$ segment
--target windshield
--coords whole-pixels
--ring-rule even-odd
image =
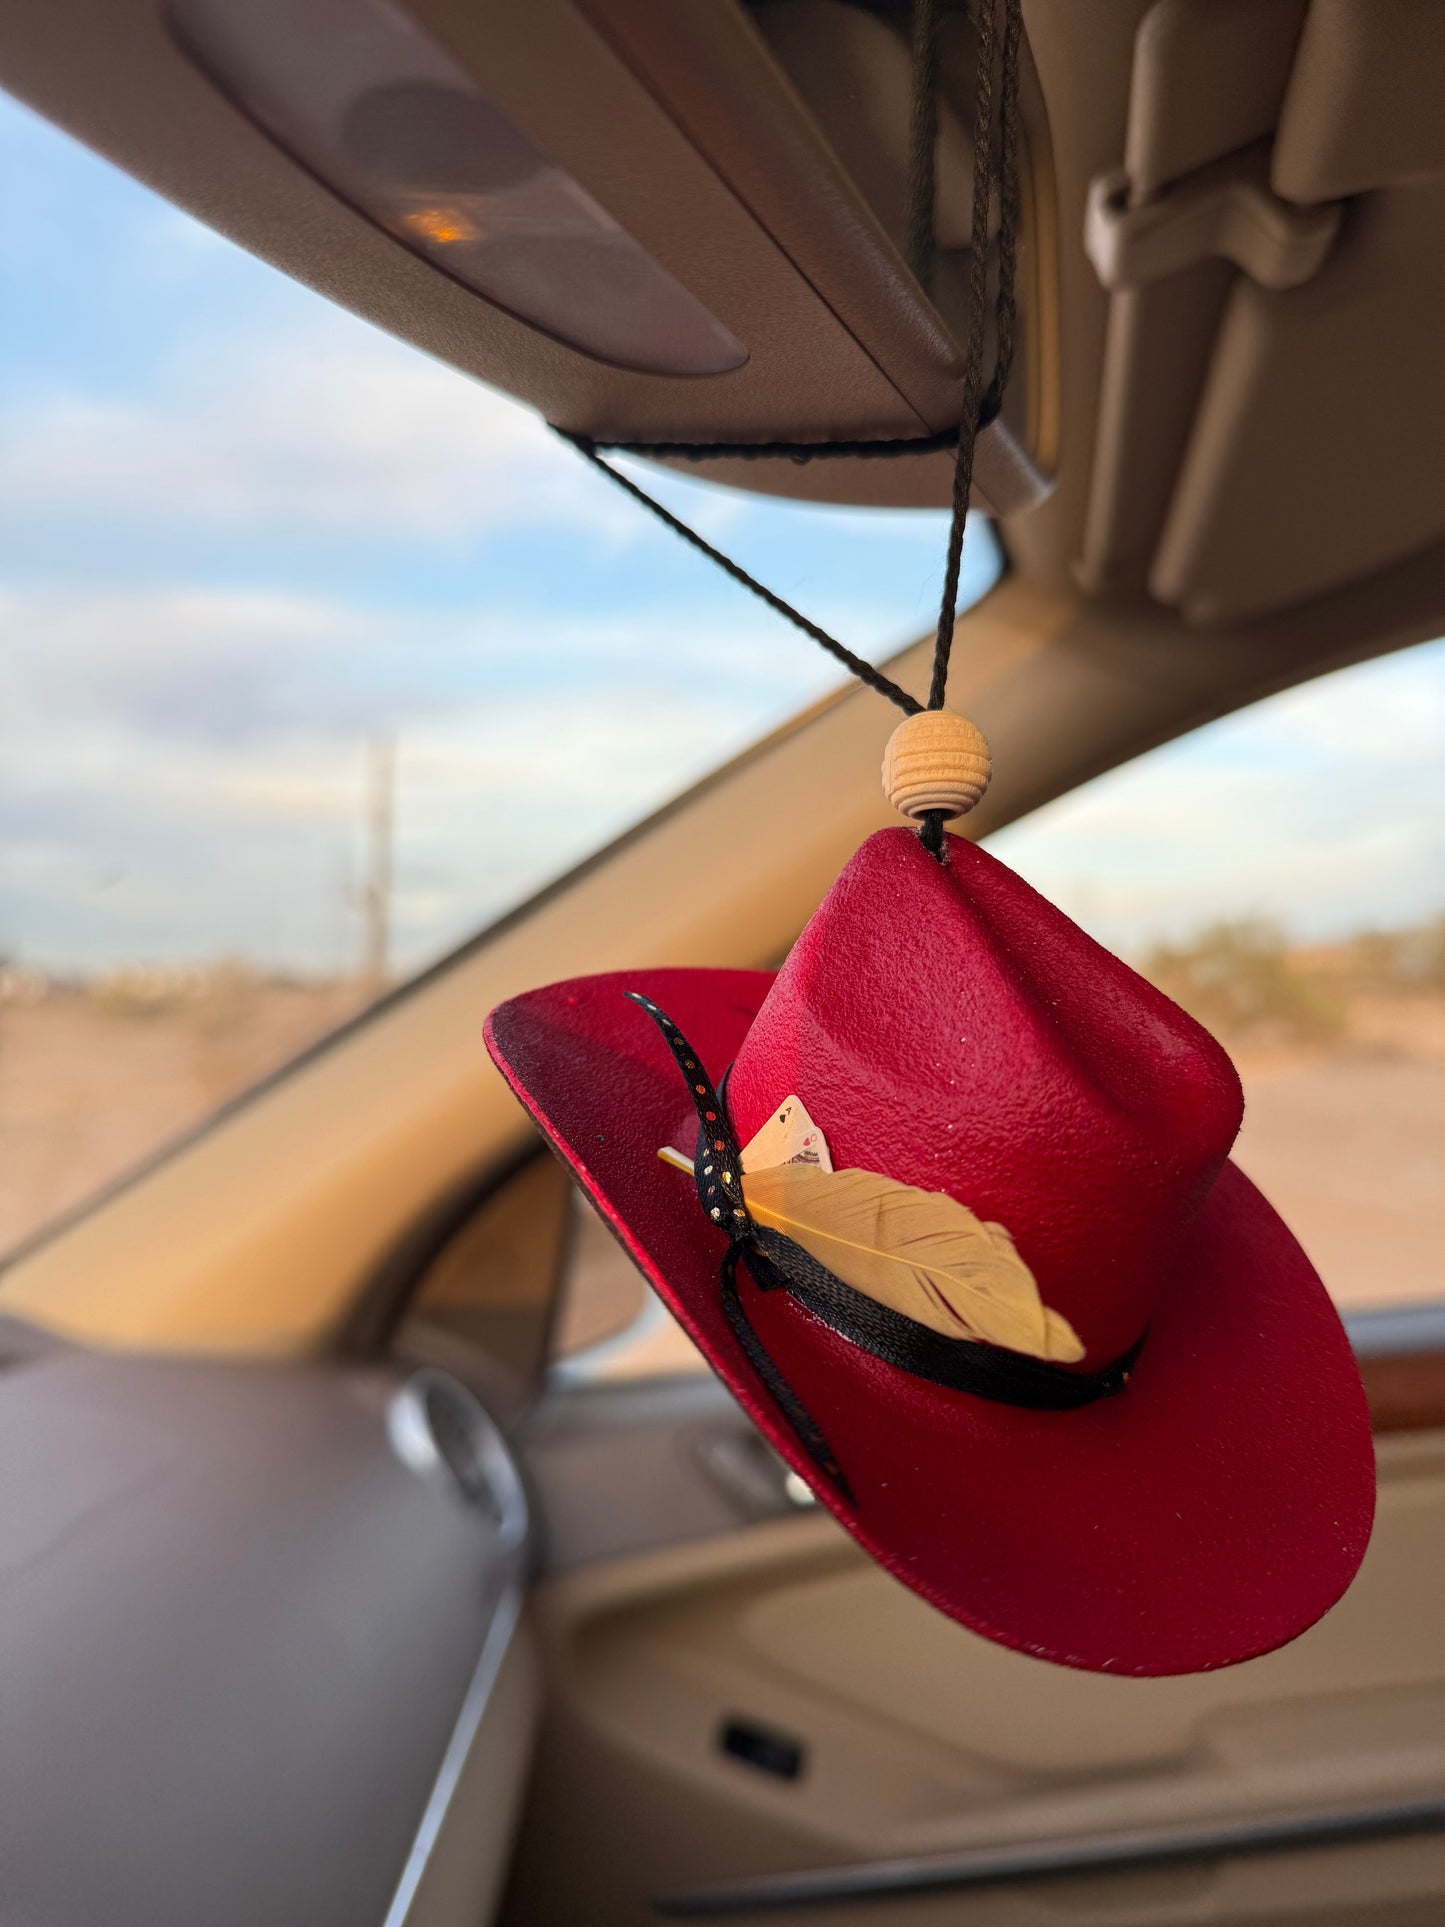
[[[7,201],[1,301],[8,347],[0,367],[0,623],[0,1252],[11,1247],[841,680],[831,661],[624,498],[523,409],[359,322],[213,235],[21,108],[0,98],[0,167]],[[930,625],[940,577],[944,515],[803,508],[650,474],[647,487],[861,653],[884,657]],[[963,597],[974,600],[997,575],[997,550],[981,526],[968,540]]]

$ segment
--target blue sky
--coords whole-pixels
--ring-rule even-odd
[[[367,327],[224,242],[0,96],[0,951],[64,969],[231,954],[327,970],[354,960],[363,743],[379,729],[399,738],[397,956],[403,967],[431,958],[838,680],[828,659],[652,523],[520,408]],[[1108,939],[1127,947],[1223,913],[1265,911],[1305,931],[1408,919],[1442,906],[1445,871],[1445,654],[1435,646],[1289,696],[1102,781],[999,838],[994,846]],[[927,627],[938,594],[943,516],[804,509],[671,480],[649,484],[751,568],[865,653],[882,657]],[[992,579],[993,552],[983,530],[969,540],[969,594]]]

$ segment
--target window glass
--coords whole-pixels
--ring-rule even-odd
[[[574,1198],[575,1234],[559,1311],[555,1340],[561,1378],[587,1382],[666,1375],[706,1369],[700,1354],[645,1280],[597,1213],[578,1191]]]
[[[1201,730],[1085,786],[990,839],[989,848],[1197,1016],[1227,1044],[1243,1077],[1247,1110],[1235,1157],[1288,1219],[1342,1309],[1445,1299],[1445,764],[1445,641],[1326,677]],[[633,1337],[614,1335],[570,1369],[610,1376],[681,1366],[698,1355],[638,1284]],[[606,1279],[616,1307],[627,1262],[591,1214],[574,1262],[572,1332],[587,1331],[579,1301]]]
[[[1087,786],[992,839],[991,848],[1199,1017],[1231,1050],[1245,1086],[1246,1113],[1235,1157],[1289,1221],[1342,1308],[1445,1298],[1445,761],[1445,643],[1434,643],[1291,690]]]
[[[0,100],[0,315],[0,1163],[0,1253],[14,1246],[401,979],[428,963],[840,680],[830,660],[630,502],[522,409],[350,317],[208,232],[17,105]],[[926,627],[940,574],[943,514],[859,513],[774,503],[662,475],[646,484],[790,599],[869,655],[887,655]],[[997,574],[997,551],[981,539],[965,561],[970,599]]]

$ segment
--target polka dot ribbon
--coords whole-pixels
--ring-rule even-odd
[[[639,992],[624,993],[653,1020],[668,1044],[688,1086],[700,1126],[693,1171],[699,1200],[706,1215],[730,1240],[721,1262],[719,1284],[722,1305],[735,1338],[814,1466],[846,1501],[852,1502],[852,1492],[826,1436],[771,1359],[746,1314],[736,1279],[741,1259],[758,1290],[791,1289],[791,1284],[757,1242],[759,1233],[744,1202],[739,1148],[721,1095],[711,1081],[698,1054],[674,1022],[652,999]]]

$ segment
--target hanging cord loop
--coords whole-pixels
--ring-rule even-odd
[[[906,252],[909,265],[925,292],[932,296],[935,249],[936,159],[939,121],[938,96],[938,0],[912,0],[912,71]]]
[[[982,395],[984,340],[987,310],[988,225],[994,165],[996,0],[983,0],[977,19],[978,56],[973,137],[973,167],[969,262],[969,296],[960,425],[978,422]],[[927,708],[934,711],[944,707],[954,634],[965,529],[972,484],[975,431],[964,435],[961,429],[954,469],[950,525]],[[920,117],[915,86],[915,168],[928,174],[928,193],[915,192],[914,208],[926,203],[931,217],[936,160],[937,110],[936,0],[915,0],[915,55],[925,60],[933,106],[930,146],[922,156],[916,146]],[[945,811],[931,809],[921,818],[920,839],[935,859],[943,859]],[[1006,273],[1000,260],[998,290],[1000,306],[1013,298],[1012,261]],[[1011,97],[1007,74],[1001,78],[1005,103]],[[1012,15],[1018,12],[1018,0],[1004,0]],[[1010,33],[1006,25],[1005,50],[1010,46]],[[1000,252],[1002,256],[1003,225],[1000,221]],[[1000,317],[999,338],[1006,334]],[[1006,335],[1012,340],[1011,316]]]
[[[603,441],[578,432],[557,430],[580,454],[693,547],[834,656],[851,674],[911,716],[944,707],[954,633],[976,434],[999,410],[1012,365],[1016,324],[1015,271],[1019,206],[1017,124],[1021,0],[982,0],[976,15],[977,51],[968,306],[959,426],[924,437],[811,443],[691,443]],[[926,705],[725,556],[603,457],[602,449],[665,460],[788,458],[800,462],[826,458],[873,459],[933,452],[956,446],[949,535],[929,690]],[[938,0],[913,0],[913,61],[907,242],[910,264],[925,290],[932,282],[938,124]],[[983,364],[988,307],[989,215],[994,178],[999,186],[998,262],[995,304],[996,362],[986,391]],[[941,861],[946,811],[930,810],[920,820],[920,840]],[[1004,16],[1000,56],[997,22],[1000,5]]]
[[[883,673],[754,578],[738,564],[718,550],[600,456],[594,443],[586,437],[559,430],[581,455],[635,499],[652,511],[663,523],[838,659],[855,677],[910,715],[918,713],[923,705]]]

